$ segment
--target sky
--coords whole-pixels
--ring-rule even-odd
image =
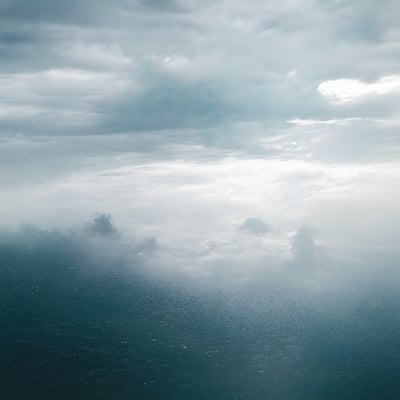
[[[365,1],[315,0],[259,1],[135,0],[97,1],[0,0],[0,208],[3,229],[14,229],[22,224],[32,224],[48,229],[82,226],[97,213],[109,213],[126,243],[152,243],[149,261],[153,268],[217,282],[247,282],[268,271],[288,268],[309,268],[323,272],[385,260],[390,264],[399,259],[400,141],[399,3],[395,0]]]

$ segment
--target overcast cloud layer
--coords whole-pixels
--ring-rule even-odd
[[[29,2],[0,0],[0,171],[2,224],[11,227],[24,222],[63,227],[78,224],[97,211],[111,213],[126,237],[151,237],[157,240],[160,260],[195,275],[209,275],[213,269],[232,260],[247,271],[250,264],[265,267],[294,258],[293,242],[301,227],[310,227],[316,251],[353,262],[371,254],[397,258],[396,239],[399,234],[399,148],[400,52],[399,3],[395,1],[257,1],[112,1],[59,2],[40,0]]]
[[[148,1],[73,1],[68,3],[40,0],[29,2],[2,0],[0,4],[0,117],[1,209],[3,225],[14,226],[25,222],[48,226],[68,226],[80,223],[96,211],[111,213],[126,236],[154,237],[159,244],[160,261],[195,275],[208,275],[226,262],[246,277],[251,264],[258,270],[294,257],[292,245],[296,232],[304,226],[311,228],[317,251],[354,261],[375,255],[398,258],[396,242],[399,234],[399,170],[400,30],[398,26],[399,3],[395,0],[352,2],[333,1],[241,2],[230,0],[214,2]]]

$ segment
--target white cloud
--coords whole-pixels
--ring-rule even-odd
[[[346,104],[372,96],[376,96],[394,93],[400,93],[400,75],[393,75],[389,76],[385,76],[372,83],[366,83],[356,79],[342,79],[323,81],[318,87],[319,92],[332,104]]]
[[[216,269],[222,259],[243,275],[250,272],[251,268],[267,269],[290,258],[291,235],[304,224],[315,228],[318,236],[338,255],[360,245],[360,237],[371,243],[386,243],[389,248],[394,244],[399,225],[393,217],[400,194],[396,188],[399,168],[398,163],[340,165],[314,161],[232,157],[218,157],[213,160],[182,160],[188,150],[183,145],[172,161],[147,161],[125,153],[124,166],[117,167],[119,160],[114,158],[115,152],[98,156],[91,172],[83,171],[35,186],[18,187],[3,191],[3,203],[1,209],[5,222],[23,220],[51,224],[56,218],[58,224],[70,224],[87,216],[96,208],[111,213],[123,232],[144,237],[157,237],[161,256],[157,263],[169,262],[171,268],[200,275],[212,264]],[[237,227],[252,214],[275,227],[266,235],[245,235]],[[255,264],[249,268],[249,259]],[[111,166],[101,170],[102,165]]]
[[[295,119],[287,121],[289,123],[296,126],[304,127],[318,125],[347,125],[351,123],[351,122],[360,121],[363,119],[361,118],[346,118],[342,119],[334,119],[324,120],[302,119]]]

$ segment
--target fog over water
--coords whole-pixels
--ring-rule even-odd
[[[88,1],[0,0],[0,398],[7,400],[55,399],[110,400],[146,399],[230,399],[323,400],[398,399],[400,391],[400,249],[400,135],[399,5],[396,0],[347,2],[332,0],[249,1],[145,0]]]

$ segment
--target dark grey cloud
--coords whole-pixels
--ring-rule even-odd
[[[395,40],[396,27],[394,19],[396,2],[388,2],[383,8],[376,2],[349,5],[341,2],[274,4],[270,3],[241,5],[235,2],[206,3],[169,1],[136,2],[132,1],[55,3],[42,0],[25,4],[10,0],[1,3],[2,28],[0,33],[2,60],[0,67],[2,78],[10,81],[3,88],[1,125],[3,129],[38,134],[74,134],[186,127],[202,128],[229,122],[233,126],[239,121],[275,122],[293,118],[337,117],[343,113],[349,115],[368,113],[372,109],[381,116],[390,101],[386,100],[381,105],[343,111],[331,108],[321,100],[316,89],[322,80],[344,77],[356,77],[364,79],[376,79],[378,75],[396,73],[396,55],[390,44]],[[66,81],[62,74],[73,70],[76,75]],[[357,35],[366,42],[354,50]],[[50,83],[45,75],[52,71],[58,74]],[[81,91],[71,91],[68,86],[80,85]],[[29,78],[40,85],[41,91],[37,90]],[[376,38],[368,38],[372,31]]]
[[[338,22],[334,28],[338,35],[338,39],[342,41],[367,42],[375,42],[383,40],[387,28],[387,24],[392,17],[391,12],[394,12],[398,6],[395,1],[389,1],[383,6],[377,2],[373,1],[357,2],[350,3],[339,1],[318,1],[321,8],[328,11]]]
[[[159,81],[149,85],[143,92],[132,98],[126,98],[115,107],[115,113],[109,117],[106,123],[109,130],[134,131],[158,130],[202,127],[206,128],[222,121],[232,116],[234,109],[215,86],[211,85],[207,82],[191,83],[186,84],[175,80],[170,81],[166,77],[164,83],[160,77],[156,77]]]
[[[87,224],[86,229],[90,234],[102,236],[109,236],[116,235],[117,231],[112,221],[110,214],[101,213],[97,213],[94,217],[92,222]]]
[[[27,3],[21,0],[2,0],[0,3],[0,9],[2,20],[8,20],[6,19],[43,23],[51,22],[62,23],[82,23],[96,20],[104,11],[107,1],[99,1],[95,3],[89,2],[83,4],[77,0],[71,0],[67,2],[62,2],[56,3],[49,0],[38,0]]]

